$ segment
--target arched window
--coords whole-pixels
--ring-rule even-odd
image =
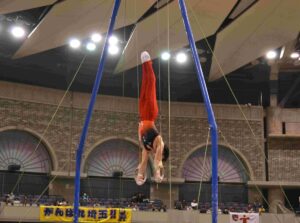
[[[0,170],[19,170],[23,172],[46,173],[50,173],[52,169],[52,162],[50,156],[46,147],[42,142],[39,143],[40,140],[28,132],[19,130],[8,130],[0,133]]]
[[[104,198],[117,198],[130,197],[139,192],[143,193],[146,197],[150,197],[150,184],[146,183],[142,186],[137,186],[134,180],[129,178],[134,178],[137,166],[138,166],[141,153],[137,145],[129,141],[121,139],[110,139],[100,144],[93,149],[86,159],[85,170],[88,176],[88,178],[82,180],[81,185],[81,191],[86,192],[93,196]],[[147,174],[150,178],[151,169],[150,164],[148,164]],[[122,174],[121,178],[118,176],[114,177],[115,173]]]
[[[248,181],[248,176],[246,171],[247,171],[240,157],[237,158],[235,154],[229,149],[223,146],[219,145],[218,150],[218,174],[219,182],[226,183],[244,183]],[[204,162],[205,152],[205,148],[200,148],[193,152],[186,160],[183,165],[182,174],[186,181],[198,181],[202,180],[208,182],[211,180],[211,147],[208,147],[206,157],[205,164]]]
[[[122,173],[123,177],[129,178],[133,178],[135,175],[135,171],[137,167],[139,162],[139,158],[140,154],[138,146],[128,141],[120,139],[111,139],[100,144],[95,148],[93,150],[89,155],[86,162],[85,169],[88,175],[89,176],[93,176],[112,177],[116,173]],[[147,170],[150,171],[150,166]]]

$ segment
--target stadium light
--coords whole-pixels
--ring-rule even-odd
[[[79,40],[75,38],[71,39],[69,42],[69,46],[74,49],[76,49],[80,47],[81,45],[81,44],[80,40]]]
[[[181,64],[186,62],[187,60],[187,55],[185,53],[181,52],[177,54],[176,57],[176,61]]]
[[[119,41],[117,37],[113,35],[109,38],[109,44],[112,45],[117,45]]]
[[[169,52],[163,52],[161,55],[161,59],[166,61],[170,59],[171,56]]]
[[[119,52],[119,47],[118,47],[114,45],[110,45],[108,48],[108,50],[109,54],[114,55],[118,54]]]
[[[95,33],[91,35],[91,40],[96,43],[100,42],[102,40],[102,36],[98,33]]]
[[[86,45],[86,49],[89,51],[93,51],[97,48],[96,47],[95,43],[91,42],[88,42]]]
[[[294,52],[293,53],[292,52],[290,56],[292,59],[296,59],[300,57],[298,56],[300,56],[298,52]]]
[[[273,50],[269,51],[268,51],[266,55],[266,58],[271,60],[276,58],[277,56],[277,52]]]
[[[25,29],[23,27],[19,26],[15,26],[11,28],[11,34],[16,38],[21,38],[25,36]]]

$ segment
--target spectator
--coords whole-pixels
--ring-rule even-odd
[[[191,202],[191,207],[193,210],[197,210],[198,206],[198,204],[195,199]]]
[[[8,194],[6,195],[5,196],[5,202],[7,206],[9,202],[9,194]]]
[[[145,198],[147,197],[143,198],[143,203],[149,203],[150,202],[149,198]]]
[[[175,209],[182,210],[183,210],[183,207],[182,202],[178,201],[176,201],[175,204]]]
[[[86,202],[88,201],[88,195],[85,193],[84,192],[82,199],[83,197],[83,201]]]
[[[229,214],[229,211],[226,207],[223,212],[223,214]]]
[[[142,203],[144,201],[142,200],[146,198],[145,197],[142,193],[138,193],[136,196],[136,200],[138,203]]]
[[[152,203],[151,207],[152,211],[156,211],[156,209],[154,205]]]
[[[253,208],[251,204],[249,204],[248,207],[248,213],[254,213],[254,212]]]
[[[102,206],[98,203],[94,203],[93,207],[94,206],[95,207],[99,207]]]
[[[193,210],[191,206],[187,206],[186,210],[189,211]]]
[[[23,197],[23,206],[26,206],[28,201],[28,199],[26,195]]]
[[[20,206],[21,204],[21,202],[19,198],[14,198],[13,202],[12,200],[12,205]]]
[[[14,198],[15,200],[15,196],[12,191],[9,195],[9,201],[13,206]]]
[[[236,210],[232,207],[230,207],[229,210],[229,212],[235,212]]]
[[[263,213],[265,213],[265,209],[263,205],[261,205],[258,210],[260,215]]]
[[[182,202],[182,206],[183,210],[185,210],[187,206],[186,201],[184,199]]]
[[[63,198],[60,203],[60,206],[66,206],[67,204],[66,200]]]
[[[13,200],[14,200],[15,196],[12,191],[10,194],[10,199]]]
[[[134,211],[138,211],[139,209],[139,207],[137,205],[136,203],[132,209]]]
[[[137,194],[134,194],[131,198],[131,202],[135,202],[134,203],[138,202],[137,199]]]
[[[258,201],[255,201],[253,205],[253,208],[254,212],[258,212],[259,209],[261,205]]]

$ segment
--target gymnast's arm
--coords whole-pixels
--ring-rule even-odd
[[[142,158],[140,164],[139,162],[138,171],[138,176],[139,178],[143,177],[143,179],[146,175],[146,170],[148,162],[149,157],[149,153],[144,147],[142,141],[141,134],[141,130],[143,126],[143,124],[141,121],[139,124],[139,128],[138,133],[140,146],[142,147]]]
[[[145,174],[147,167],[149,156],[149,151],[147,151],[143,146],[142,153],[142,158],[141,162],[139,166],[139,174],[143,174],[141,175],[145,176]]]
[[[153,145],[153,146],[155,149],[154,165],[156,169],[157,168],[160,167],[161,168],[163,167],[162,160],[164,145],[164,143],[161,136],[159,134],[155,139]]]

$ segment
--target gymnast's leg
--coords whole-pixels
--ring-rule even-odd
[[[164,144],[162,138],[158,132],[155,126],[155,121],[157,117],[158,113],[158,108],[156,96],[156,80],[152,65],[152,62],[150,56],[146,51],[141,54],[142,66],[142,82],[140,98],[139,103],[139,110],[140,120],[138,133],[140,142],[143,148],[142,160],[138,168],[138,174],[136,178],[137,185],[142,185],[146,179],[146,169],[150,152],[154,153],[154,168],[155,166],[154,178],[156,182],[161,182],[163,178],[163,174],[160,173],[163,168],[162,162],[164,151]]]
[[[152,66],[152,62],[150,56],[147,51],[141,54],[142,66],[142,82],[140,95],[139,102],[139,112],[140,120],[138,132],[139,136],[139,140],[142,146],[142,160],[138,167],[138,173],[135,179],[137,184],[141,185],[145,182],[146,178],[146,170],[148,161],[149,153],[150,153],[148,149],[144,147],[143,143],[142,136],[148,129],[155,128],[154,122],[157,117],[158,113],[158,109],[156,97],[156,80],[154,72]]]
[[[154,121],[156,120],[158,113],[158,108],[156,96],[156,80],[152,65],[152,62],[149,54],[146,51],[141,54],[142,66],[142,83],[139,102],[139,106],[140,118],[141,122],[151,122],[154,126]]]

